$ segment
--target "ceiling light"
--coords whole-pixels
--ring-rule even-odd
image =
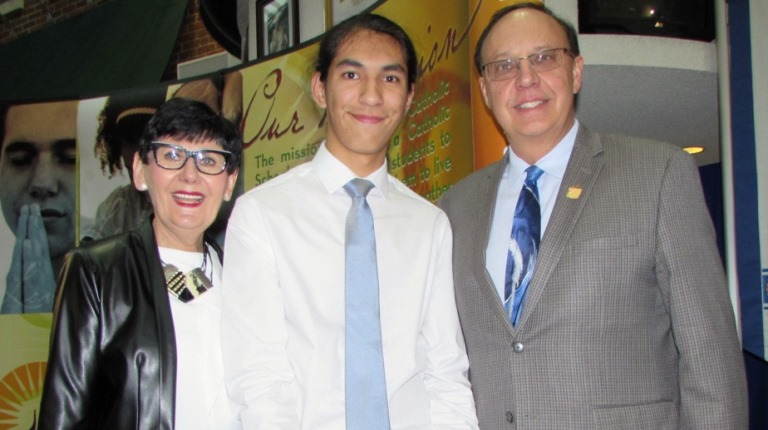
[[[700,153],[704,151],[704,148],[700,146],[690,146],[688,147],[684,147],[683,150],[688,153],[691,154],[695,154]]]

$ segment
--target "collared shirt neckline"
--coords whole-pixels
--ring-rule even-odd
[[[574,124],[569,131],[557,145],[552,150],[534,164],[548,175],[555,177],[558,181],[562,181],[575,141],[578,132],[579,124],[578,120],[574,120]],[[503,176],[517,179],[513,181],[517,185],[522,184],[524,177],[524,172],[530,165],[519,157],[507,146],[505,149],[505,154],[508,158],[508,162]]]
[[[343,192],[343,186],[351,180],[358,177],[355,173],[340,161],[327,149],[325,140],[320,146],[312,161],[312,165],[325,189],[330,194],[334,194],[340,191]],[[389,187],[387,165],[387,160],[385,159],[382,165],[375,171],[366,177],[362,178],[373,182],[375,188],[369,192],[377,194],[384,198],[388,196]]]

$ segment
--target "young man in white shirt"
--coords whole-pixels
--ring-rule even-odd
[[[468,363],[454,299],[451,259],[452,238],[446,214],[387,173],[386,155],[389,141],[410,106],[419,67],[413,46],[405,32],[389,19],[364,13],[334,27],[323,40],[311,84],[312,94],[319,106],[327,110],[327,138],[312,161],[291,170],[238,198],[228,225],[224,274],[223,345],[228,388],[235,401],[243,405],[242,422],[246,428],[305,429],[374,429],[477,428],[475,409],[467,374]],[[373,220],[380,320],[380,339],[377,348],[383,352],[384,411],[381,419],[365,418],[357,425],[359,409],[375,409],[373,401],[352,395],[344,365],[350,364],[345,304],[350,301],[349,281],[345,281],[345,228],[352,201],[344,185],[359,177],[374,184],[366,198]],[[378,380],[372,364],[363,385],[372,388]]]

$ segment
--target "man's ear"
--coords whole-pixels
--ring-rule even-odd
[[[572,84],[574,94],[578,94],[580,90],[582,82],[583,70],[584,65],[583,64],[583,56],[577,56],[573,61],[573,67],[572,71],[573,85]]]
[[[312,75],[311,82],[311,90],[313,98],[320,108],[326,109],[327,105],[325,95],[325,83],[321,80],[320,76],[320,72],[316,72]]]
[[[487,92],[485,77],[481,76],[478,78],[479,86],[485,105],[490,109],[491,108]]]
[[[406,107],[405,111],[408,112],[412,103],[415,92],[415,85],[411,84],[409,93],[407,97]]]

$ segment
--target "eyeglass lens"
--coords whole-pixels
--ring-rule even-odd
[[[561,65],[563,52],[568,50],[564,48],[556,48],[535,53],[523,58],[507,59],[491,62],[484,65],[484,70],[490,80],[499,80],[512,79],[518,74],[520,67],[520,62],[526,60],[533,69],[538,72],[544,72],[555,69]]]
[[[226,153],[222,151],[210,150],[205,150],[189,151],[184,148],[173,145],[155,143],[153,147],[155,155],[155,160],[159,167],[171,170],[181,169],[185,164],[188,158],[193,158],[195,162],[197,169],[202,173],[215,175],[221,173],[226,167],[227,160]]]

